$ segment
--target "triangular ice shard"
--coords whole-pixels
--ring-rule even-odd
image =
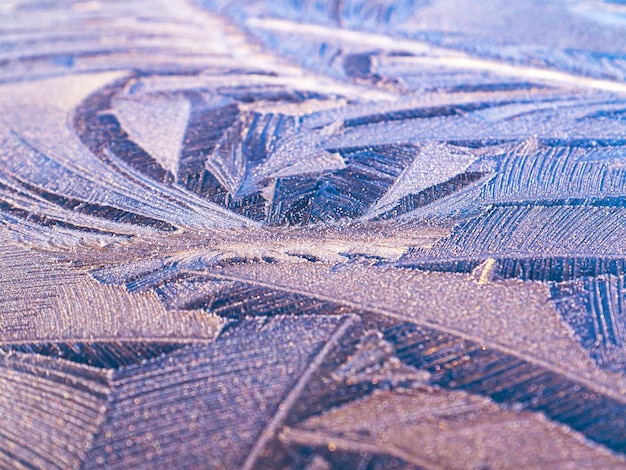
[[[369,211],[369,217],[373,217],[393,208],[394,204],[401,198],[410,194],[416,194],[428,188],[445,181],[464,171],[478,158],[474,155],[464,150],[447,144],[435,143],[429,143],[418,152],[410,166],[396,181],[393,185],[373,206]]]
[[[116,116],[125,130],[133,140],[145,150],[165,169],[176,175],[178,167],[179,156],[191,109],[191,104],[187,99],[152,95],[136,99],[115,99],[113,105]]]
[[[346,168],[346,163],[343,158],[339,153],[332,153],[323,149],[311,147],[302,149],[302,153],[296,153],[298,160],[294,158],[290,159],[282,157],[282,162],[276,162],[275,154],[271,156],[267,164],[259,169],[265,176],[274,178],[305,174],[321,173],[325,171],[329,171],[338,170]],[[276,163],[282,163],[283,166],[273,171],[272,164],[277,167]]]

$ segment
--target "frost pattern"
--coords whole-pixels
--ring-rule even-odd
[[[302,2],[203,1],[47,2],[24,0],[0,6],[0,314],[0,468],[193,468],[512,468],[626,467],[626,325],[624,291],[626,271],[626,158],[625,11],[620,2],[561,1],[516,5],[497,0],[478,5],[465,0]]]

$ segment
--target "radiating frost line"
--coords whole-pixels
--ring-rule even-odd
[[[600,80],[546,69],[505,64],[496,61],[474,58],[458,51],[433,46],[427,43],[414,40],[393,38],[385,35],[358,31],[332,28],[323,26],[275,19],[250,18],[245,22],[249,27],[288,33],[306,34],[374,47],[379,49],[409,52],[421,56],[406,58],[405,60],[416,65],[425,65],[486,71],[544,82],[564,84],[579,88],[595,89],[621,93],[626,93],[626,84],[609,80]]]
[[[317,371],[324,361],[327,355],[335,348],[339,341],[345,334],[350,327],[354,325],[354,320],[349,317],[344,322],[337,330],[323,347],[291,390],[283,401],[271,420],[263,430],[255,443],[242,467],[243,470],[251,470],[254,466],[259,455],[269,440],[275,435],[278,428],[287,416],[291,409],[295,404],[312,375]]]
[[[292,436],[296,436],[312,444],[317,445],[324,446],[328,444],[328,434],[320,431],[297,429],[287,427],[281,432],[281,437],[288,442],[294,439]],[[355,452],[369,452],[375,455],[381,452],[381,446],[368,443],[361,440],[357,442],[348,438],[341,437],[339,434],[332,437],[332,441],[339,449]],[[428,470],[442,470],[446,467],[439,466],[417,456],[405,451],[399,447],[391,446],[393,450],[394,455],[423,469]]]
[[[29,345],[43,343],[75,343],[79,342],[90,343],[109,343],[114,344],[135,343],[139,342],[146,343],[160,343],[169,344],[174,343],[187,345],[210,344],[215,342],[215,338],[204,338],[200,337],[184,338],[173,336],[143,336],[138,340],[135,336],[125,337],[104,337],[90,335],[78,336],[63,338],[59,340],[55,340],[36,338],[13,340],[9,338],[0,340],[0,347],[5,346]]]
[[[211,274],[216,278],[247,283],[292,293],[303,295],[320,300],[337,303],[364,313],[374,313],[398,320],[407,321],[465,339],[505,353],[523,360],[531,364],[535,364],[594,390],[621,403],[626,403],[626,396],[619,394],[600,385],[568,371],[537,357],[531,356],[502,344],[493,342],[441,324],[405,315],[386,309],[368,305],[367,306],[342,298],[337,298],[312,291],[291,288],[271,282],[265,282],[232,275]]]

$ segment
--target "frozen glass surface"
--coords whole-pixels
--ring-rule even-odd
[[[241,468],[245,469],[550,468],[626,468],[626,2],[617,0],[504,1],[432,0],[251,1],[120,0],[70,1],[17,0],[0,3],[0,468]]]

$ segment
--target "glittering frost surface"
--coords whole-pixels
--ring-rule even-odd
[[[59,1],[16,0],[0,6],[0,468],[293,468],[626,468],[626,5],[623,1],[471,2],[464,0],[374,0],[275,2],[200,0]]]

